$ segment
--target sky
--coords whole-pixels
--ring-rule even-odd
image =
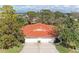
[[[40,11],[42,9],[50,9],[52,11],[59,11],[65,13],[75,12],[79,12],[79,5],[13,5],[13,7],[16,11],[18,13],[23,13],[29,11]],[[0,7],[1,7],[1,6],[0,5]]]

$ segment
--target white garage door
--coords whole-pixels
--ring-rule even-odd
[[[52,41],[53,43],[54,39],[55,38],[25,38],[25,42],[30,42],[34,43],[32,42],[37,43],[38,41],[42,42],[46,42],[44,43]]]

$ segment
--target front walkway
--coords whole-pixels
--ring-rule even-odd
[[[21,53],[58,53],[57,49],[55,48],[54,44],[46,43],[39,43],[41,44],[35,43],[25,43],[23,50],[22,49]]]

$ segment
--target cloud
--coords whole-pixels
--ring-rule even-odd
[[[76,5],[75,8],[79,8],[79,5]]]
[[[13,6],[15,10],[19,12],[20,11],[21,12],[30,11],[31,10],[38,11],[42,9],[49,9],[53,11],[57,11],[66,12],[70,12],[74,11],[75,12],[79,12],[79,5],[16,5],[14,6]]]

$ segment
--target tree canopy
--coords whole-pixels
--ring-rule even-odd
[[[18,16],[15,12],[15,11],[12,6],[8,5],[6,5],[1,8],[2,12],[1,11],[0,15],[2,15],[2,18],[0,20],[0,38],[1,36],[0,40],[2,40],[0,42],[3,42],[3,44],[8,43],[9,40],[10,42],[9,43],[9,44],[12,43],[12,41],[10,41],[11,40],[13,39],[11,38],[12,36],[14,41],[13,42],[15,42],[12,46],[7,46],[7,48],[9,48],[13,46],[15,43],[16,45],[18,40],[19,43],[20,41],[20,37],[21,39],[22,41],[24,39],[22,38],[21,38],[20,29],[21,25],[22,26],[18,21]],[[4,45],[0,47],[0,48],[4,48],[2,47],[6,48],[4,46],[6,45]],[[7,37],[8,38],[10,39],[7,39],[7,41],[5,41]],[[16,40],[17,40],[17,41],[16,41]]]

